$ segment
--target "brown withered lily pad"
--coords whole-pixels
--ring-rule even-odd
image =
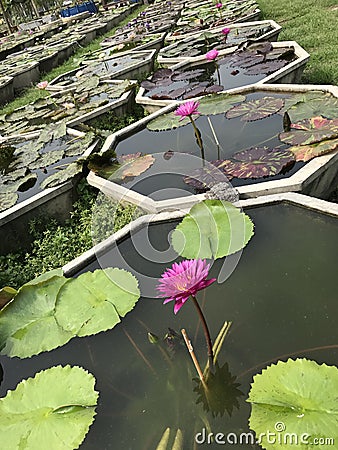
[[[295,161],[295,157],[293,153],[288,150],[270,149],[267,147],[255,147],[233,154],[233,160],[226,165],[226,172],[234,177],[245,179],[250,178],[260,178],[277,175],[287,168],[287,166],[292,166]]]

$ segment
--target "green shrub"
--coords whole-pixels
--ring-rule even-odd
[[[0,286],[9,286],[17,288],[31,279],[49,270],[62,266],[93,246],[98,240],[102,240],[128,223],[135,217],[139,216],[140,212],[135,206],[124,204],[118,204],[101,194],[97,197],[97,191],[89,186],[80,184],[80,199],[75,203],[71,216],[64,225],[60,225],[55,219],[48,219],[40,217],[30,222],[30,231],[33,241],[28,252],[11,253],[0,257]],[[94,243],[92,237],[92,232],[94,237]]]

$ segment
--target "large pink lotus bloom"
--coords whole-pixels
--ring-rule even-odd
[[[37,85],[37,88],[42,89],[42,90],[47,88],[48,84],[49,84],[48,81],[41,81],[43,82],[39,82]]]
[[[221,31],[221,33],[225,36],[226,36],[230,33],[231,29],[229,28],[223,28]]]
[[[188,299],[191,296],[195,296],[197,292],[204,289],[217,280],[214,278],[207,280],[210,264],[206,264],[206,260],[197,259],[192,260],[185,260],[179,263],[174,263],[171,269],[167,269],[162,275],[157,288],[161,293],[158,297],[168,297],[163,303],[164,304],[174,300],[174,313],[176,314]]]
[[[194,115],[198,115],[201,113],[197,110],[200,104],[198,101],[187,101],[186,103],[182,104],[175,110],[174,115],[179,116],[181,116],[180,121],[187,117],[191,117]]]
[[[223,4],[219,2],[219,3],[216,4],[216,8],[218,8],[218,9],[222,8]]]
[[[213,49],[211,50],[205,54],[206,59],[210,61],[212,61],[216,59],[218,57],[219,53],[217,49]]]

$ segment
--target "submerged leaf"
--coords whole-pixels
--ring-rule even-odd
[[[338,119],[327,119],[321,116],[320,116],[309,119],[305,119],[296,123],[291,123],[291,128],[289,132],[283,132],[279,134],[279,139],[283,142],[293,145],[307,145],[323,141],[323,140],[337,138],[338,136]]]
[[[247,215],[228,202],[217,200],[206,200],[192,207],[189,213],[175,229],[171,236],[172,244],[176,252],[180,255],[188,259],[207,258],[217,259],[234,253],[244,248],[253,235],[253,223]]]
[[[270,366],[261,373],[255,376],[247,402],[251,403],[252,410],[249,422],[250,427],[261,439],[260,445],[266,450],[279,450],[295,448],[306,450],[313,447],[311,443],[316,439],[324,438],[323,443],[315,446],[319,450],[326,450],[330,447],[325,443],[327,438],[331,438],[333,443],[338,441],[338,405],[337,401],[338,383],[338,371],[337,367],[318,364],[314,361],[303,359],[292,360],[285,362],[280,361],[276,364]],[[280,439],[275,439],[273,443],[267,438],[266,430],[278,430]],[[291,436],[298,436],[298,442],[290,441]],[[277,424],[281,424],[280,429],[275,428]],[[307,438],[302,442],[301,437]]]
[[[262,119],[270,116],[276,113],[283,107],[284,103],[283,99],[279,98],[269,97],[265,97],[253,100],[245,102],[243,102],[239,105],[235,106],[231,109],[227,111],[226,116],[229,119],[233,118],[240,117],[242,121],[253,121]]]
[[[94,391],[95,377],[80,367],[72,367],[68,365],[64,367],[60,366],[53,367],[38,373],[34,377],[20,382],[14,391],[8,391],[6,397],[0,399],[0,434],[1,446],[5,449],[14,449],[25,448],[25,450],[35,450],[40,448],[61,449],[68,450],[77,449],[85,437],[94,419],[98,396],[98,392]]]
[[[267,147],[255,147],[233,154],[233,161],[229,161],[226,167],[227,172],[234,177],[241,178],[260,178],[279,174],[285,167],[294,163],[295,159],[294,154],[288,150],[270,149]]]

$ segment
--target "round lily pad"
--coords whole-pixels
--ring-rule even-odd
[[[264,97],[262,98],[243,102],[227,111],[226,116],[228,119],[240,117],[242,121],[253,121],[262,119],[270,116],[278,112],[283,107],[284,103],[283,99],[279,98],[269,97]]]
[[[226,172],[234,177],[241,178],[260,178],[279,174],[285,167],[294,163],[295,159],[294,154],[288,150],[270,149],[267,147],[253,147],[246,150],[233,154],[233,160],[229,161],[226,167]]]

